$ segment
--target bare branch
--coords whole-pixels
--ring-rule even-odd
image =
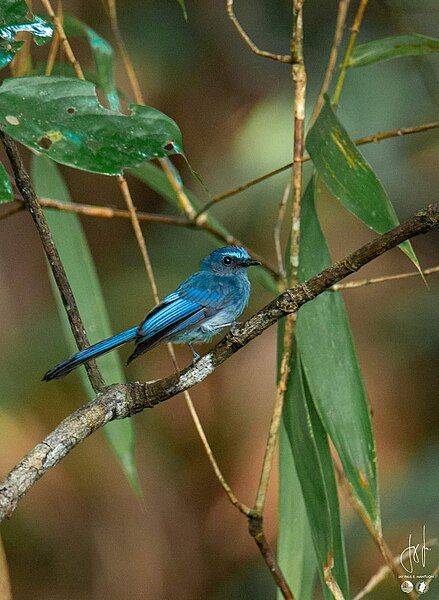
[[[255,185],[268,179],[289,169],[294,165],[292,161],[271,171],[246,182],[240,185],[213,196],[212,200],[205,204],[197,213],[197,217],[208,210],[217,203],[244,191]],[[431,130],[439,127],[439,121],[406,128],[399,128],[358,138],[353,142],[358,146],[371,143],[377,143],[383,140]],[[307,154],[302,157],[302,162],[306,162],[311,160],[310,156]]]
[[[324,95],[328,92],[332,79],[337,60],[339,49],[343,36],[350,0],[339,0],[339,4],[333,41],[326,70],[318,98],[314,107],[310,122],[310,126],[314,123],[324,103]]]
[[[76,446],[92,433],[110,421],[128,417],[169,399],[201,382],[236,352],[249,343],[284,316],[297,312],[301,306],[311,301],[326,290],[376,258],[410,238],[431,231],[439,226],[439,202],[419,212],[397,227],[378,237],[304,283],[286,290],[242,325],[238,331],[230,332],[207,354],[194,365],[163,379],[147,383],[115,384],[107,387],[93,400],[68,417],[18,464],[0,484],[0,521],[12,514],[18,502],[44,474],[61,460]]]
[[[368,0],[359,0],[358,8],[354,18],[354,20],[345,54],[342,63],[333,98],[333,106],[337,107],[339,102],[351,56],[355,45],[357,36],[360,30],[361,24],[368,4]]]
[[[284,55],[276,54],[262,50],[260,50],[247,34],[240,24],[235,14],[234,9],[234,0],[227,0],[226,8],[228,16],[231,21],[242,38],[251,50],[254,53],[259,56],[273,60],[285,63],[292,63],[292,55]]]
[[[398,274],[367,279],[358,280],[335,285],[330,288],[330,291],[340,291],[349,289],[353,289],[369,285],[392,281],[401,280],[416,277],[428,276],[435,273],[439,272],[439,266],[438,266],[420,271],[415,271],[407,273]]]

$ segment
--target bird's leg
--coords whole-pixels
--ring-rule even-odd
[[[192,353],[193,360],[193,364],[195,364],[201,357],[199,353],[197,352],[196,351],[192,345],[193,344],[188,343],[188,345]]]

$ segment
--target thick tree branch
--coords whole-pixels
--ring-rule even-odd
[[[303,305],[311,301],[326,290],[373,260],[406,240],[439,227],[439,203],[435,203],[417,213],[402,224],[368,243],[307,281],[285,291],[243,324],[238,331],[228,333],[213,349],[195,364],[177,373],[163,379],[146,383],[136,382],[125,384],[115,384],[107,387],[93,400],[69,416],[19,463],[0,484],[0,521],[11,515],[21,497],[50,469],[66,456],[72,449],[95,431],[112,420],[129,417],[168,399],[192,387],[202,381],[236,352],[246,345],[283,317],[296,312]]]

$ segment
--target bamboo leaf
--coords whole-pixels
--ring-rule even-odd
[[[315,554],[304,500],[285,426],[282,421],[280,432],[279,465],[279,505],[278,510],[279,516],[278,559],[279,565],[296,598],[303,600],[312,600],[315,578]],[[277,594],[278,600],[282,600],[282,593],[278,590]]]
[[[306,144],[317,172],[333,195],[352,213],[369,227],[378,233],[383,233],[396,226],[399,222],[395,211],[382,185],[367,162],[359,151],[338,119],[331,107],[329,100],[326,98],[325,103],[314,125],[308,134]],[[419,269],[419,262],[408,240],[399,246]]]
[[[331,572],[332,576],[345,598],[349,595],[348,586],[347,566],[339,510],[337,491],[327,437],[326,433],[315,409],[302,371],[300,353],[296,352],[294,363],[288,382],[288,398],[284,406],[283,420],[293,454],[298,476],[302,490],[317,559],[325,597],[331,599],[332,595],[326,585],[327,571]]]
[[[372,430],[370,412],[348,319],[340,293],[326,292],[299,310],[297,317],[296,330],[297,343],[310,395],[325,429],[329,435],[340,457],[346,477],[350,483],[353,493],[376,530],[380,531],[380,514],[376,468],[375,442]],[[313,180],[307,187],[302,203],[301,236],[299,267],[299,278],[302,282],[333,263],[315,211]]]
[[[354,49],[348,67],[360,67],[388,60],[405,56],[412,56],[439,53],[439,39],[417,34],[408,34],[404,35],[393,36],[373,41],[356,46]]]
[[[114,52],[112,47],[105,39],[100,36],[90,27],[72,15],[64,14],[64,29],[68,37],[77,36],[86,37],[91,49],[96,69],[96,78],[108,101],[110,109],[115,111],[119,111],[119,101],[114,74]]]
[[[0,163],[0,203],[11,201],[13,198],[12,188],[7,171],[2,163]]]
[[[47,210],[45,214],[56,245],[58,249],[77,302],[80,313],[91,342],[92,343],[112,335],[112,331],[99,281],[91,254],[78,215]],[[140,490],[134,456],[135,435],[131,418],[118,421],[113,421],[104,427],[104,431],[113,450],[121,464],[130,483],[136,492]],[[45,156],[34,156],[32,162],[32,178],[38,195],[49,197],[67,203],[72,202],[63,179],[56,165]],[[112,352],[98,359],[98,363],[106,383],[122,382],[126,379],[117,352]],[[51,278],[54,293],[58,306],[70,352],[77,350],[56,285]],[[85,370],[82,368],[77,372],[91,400],[95,395],[89,383]]]
[[[0,88],[0,128],[25,145],[46,155],[56,161],[82,170],[111,175],[121,174],[125,168],[135,166],[147,160],[182,152],[182,143],[180,130],[174,121],[156,109],[146,106],[130,105],[131,114],[127,116],[104,108],[99,104],[94,85],[89,82],[65,77],[24,77],[5,80]]]

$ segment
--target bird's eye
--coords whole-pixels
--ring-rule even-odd
[[[223,259],[223,263],[227,265],[230,265],[232,262],[232,258],[229,256],[225,256]]]

